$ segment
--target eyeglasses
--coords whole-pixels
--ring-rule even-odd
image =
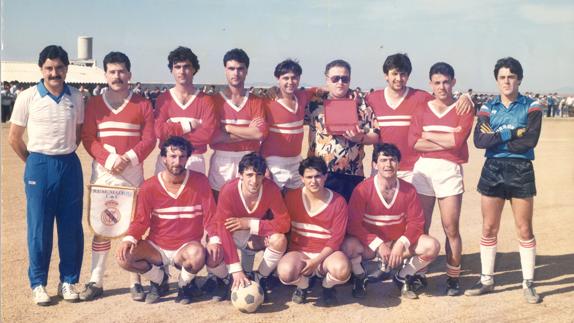
[[[343,75],[343,76],[336,75],[334,76],[329,77],[329,80],[333,83],[337,83],[340,81],[346,84],[350,82],[350,77],[348,76]]]

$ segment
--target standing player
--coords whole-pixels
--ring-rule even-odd
[[[520,62],[510,56],[497,61],[494,70],[494,74],[500,95],[483,105],[479,111],[477,124],[474,133],[474,142],[476,147],[486,149],[486,159],[477,188],[481,195],[481,205],[483,220],[480,248],[482,270],[480,280],[470,289],[464,293],[469,296],[479,295],[490,292],[495,288],[493,278],[498,234],[502,212],[506,199],[510,200],[517,230],[523,279],[522,288],[527,303],[539,303],[541,299],[535,290],[533,285],[536,250],[536,241],[532,230],[533,198],[536,194],[536,190],[533,166],[534,150],[540,136],[542,115],[541,104],[519,93],[519,87],[523,78],[523,70]]]
[[[86,151],[93,157],[91,183],[99,185],[137,187],[144,181],[143,162],[152,151],[156,141],[153,131],[154,124],[153,111],[150,102],[139,95],[131,92],[129,88],[129,82],[131,78],[131,64],[129,58],[121,52],[110,52],[104,58],[103,62],[108,88],[102,95],[91,97],[87,105],[84,126],[82,134],[82,141]],[[103,292],[103,280],[107,258],[111,245],[111,240],[94,234],[92,245],[92,259],[91,276],[89,281],[80,295],[81,300],[89,301],[101,296]],[[137,275],[132,275],[131,292],[134,300],[143,301],[143,289]]]
[[[193,83],[194,76],[199,70],[200,66],[196,55],[188,48],[180,46],[168,54],[168,67],[174,78],[175,86],[158,97],[156,105],[157,109],[155,124],[155,133],[160,142],[160,148],[163,141],[172,136],[182,136],[192,143],[194,150],[193,154],[188,160],[186,168],[205,174],[206,170],[203,154],[207,151],[207,145],[210,141],[218,125],[218,121],[215,115],[213,102],[212,98],[195,87]],[[163,170],[163,164],[159,155],[154,173],[158,173]]]
[[[354,191],[349,206],[349,224],[347,231],[350,236],[344,241],[343,250],[351,261],[354,276],[353,296],[359,298],[365,297],[367,281],[365,272],[361,264],[362,260],[372,259],[377,256],[381,258],[384,265],[389,268],[401,267],[394,276],[395,283],[401,288],[401,295],[406,298],[413,299],[419,298],[413,289],[415,273],[429,264],[436,258],[440,249],[440,245],[436,239],[423,233],[424,225],[424,217],[415,188],[407,182],[397,177],[397,172],[402,155],[395,145],[389,144],[376,144],[373,151],[373,167],[377,170],[377,174],[358,185]],[[404,257],[411,258],[403,265]]]
[[[216,225],[211,221],[215,210],[215,202],[208,186],[208,181],[204,174],[186,170],[187,159],[192,155],[192,145],[183,137],[171,137],[162,143],[161,154],[165,169],[143,183],[138,194],[136,215],[116,254],[119,265],[126,270],[139,273],[150,280],[150,290],[145,299],[146,304],[155,303],[169,289],[167,275],[161,267],[170,264],[181,270],[178,282],[178,294],[175,301],[184,304],[190,303],[193,296],[198,290],[194,280],[195,276],[204,266],[207,253],[201,243],[205,229],[210,236],[216,236]],[[142,241],[143,235],[149,230],[148,236]],[[222,262],[221,254],[218,260]]]
[[[299,171],[304,183],[304,187],[287,193],[285,199],[291,218],[291,228],[289,251],[279,262],[277,271],[280,279],[284,284],[298,286],[291,299],[296,303],[305,303],[308,290],[310,277],[316,275],[323,278],[323,303],[328,306],[336,304],[334,286],[345,283],[351,276],[349,259],[339,250],[344,238],[347,225],[348,213],[346,202],[342,196],[324,187],[327,171],[326,163],[319,157],[310,157],[300,162]]]
[[[411,61],[406,54],[398,53],[387,57],[383,65],[383,70],[388,86],[383,89],[369,93],[366,97],[366,103],[373,109],[380,131],[380,137],[379,142],[391,143],[397,146],[401,153],[402,159],[398,173],[399,178],[412,183],[412,171],[415,163],[419,156],[412,146],[409,146],[407,140],[409,128],[413,115],[427,106],[427,102],[434,99],[429,93],[406,86],[412,69]],[[468,96],[462,96],[457,103],[457,114],[464,114],[472,111],[472,103]]]
[[[351,79],[351,67],[349,63],[343,60],[334,60],[325,66],[325,78],[328,91],[326,99],[342,99],[355,98],[357,102],[357,108],[358,124],[356,130],[348,131],[343,135],[334,135],[327,132],[325,121],[325,110],[322,103],[313,102],[309,104],[308,118],[309,130],[309,147],[308,156],[318,156],[324,159],[328,167],[328,177],[324,186],[340,194],[348,201],[352,193],[354,187],[364,179],[363,162],[364,154],[364,145],[377,142],[378,136],[375,130],[371,129],[373,114],[370,108],[366,106],[361,99],[356,97],[354,93],[349,90]]]
[[[440,62],[433,65],[430,69],[429,76],[435,99],[428,102],[427,107],[418,111],[413,117],[409,132],[409,147],[413,147],[421,156],[415,164],[413,172],[413,184],[417,190],[425,217],[425,234],[429,232],[435,200],[438,200],[443,228],[446,236],[445,248],[447,257],[446,261],[447,273],[447,295],[454,296],[460,294],[459,279],[461,267],[462,242],[459,231],[459,222],[463,192],[464,192],[462,164],[468,162],[468,151],[467,140],[470,133],[473,121],[473,115],[469,113],[461,115],[456,114],[452,90],[456,82],[454,75],[454,69],[447,63]]]
[[[266,133],[265,113],[262,99],[250,95],[244,87],[249,65],[249,57],[243,50],[238,48],[228,51],[224,56],[223,61],[228,86],[222,91],[213,97],[216,111],[221,127],[214,137],[210,146],[214,151],[210,161],[209,180],[216,197],[224,183],[236,177],[238,168],[238,163],[245,154],[259,151],[261,142]]]
[[[233,276],[233,289],[249,283],[243,270],[250,270],[253,264],[240,263],[237,249],[254,253],[265,248],[262,261],[255,276],[255,280],[260,284],[264,291],[269,292],[268,277],[276,267],[287,247],[285,233],[289,231],[289,216],[280,191],[276,184],[271,180],[264,177],[267,169],[264,158],[254,153],[243,156],[238,166],[240,177],[228,182],[222,187],[217,205],[216,220],[225,226],[226,230],[221,230],[222,237],[214,237],[214,241],[221,241],[224,251],[225,261],[228,265],[228,270]],[[211,280],[206,290],[215,289],[214,297],[222,299],[227,297],[227,284],[224,280],[227,275],[227,269],[222,265],[216,268],[210,267],[206,268],[217,278]]]
[[[310,92],[298,89],[302,68],[296,61],[288,59],[278,64],[275,69],[274,75],[278,81],[279,94],[277,98],[267,101],[265,105],[267,122],[269,126],[269,133],[261,147],[261,155],[265,158],[274,182],[282,189],[297,189],[303,185],[298,170],[301,159],[301,151],[304,132],[303,126],[305,114],[305,109],[310,99]]]
[[[25,172],[24,177],[27,208],[26,212],[28,257],[29,263],[28,274],[34,302],[38,305],[46,306],[51,304],[51,299],[46,290],[53,240],[54,219],[56,219],[60,261],[60,282],[57,294],[67,301],[74,302],[80,298],[73,285],[78,282],[83,256],[83,232],[82,225],[83,179],[80,161],[75,152],[80,140],[81,129],[84,118],[84,103],[80,92],[76,89],[68,86],[65,82],[69,61],[66,51],[61,46],[51,45],[43,49],[39,55],[38,63],[43,78],[37,84],[22,92],[17,96],[10,122],[9,143],[20,159],[25,162]],[[23,140],[26,130],[28,139],[27,143]]]

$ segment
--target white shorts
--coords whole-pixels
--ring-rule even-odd
[[[412,183],[420,195],[433,196],[440,198],[457,195],[464,192],[463,173],[463,169],[461,165],[444,159],[428,158],[421,157],[415,164],[413,172],[413,179]]]
[[[200,154],[192,154],[188,159],[186,165],[186,169],[194,171],[201,173],[205,175],[206,171],[205,160],[203,154],[199,155]],[[165,166],[162,160],[161,155],[158,155],[156,162],[155,169],[155,175],[164,170],[165,170]]]
[[[407,182],[412,184],[413,182],[413,177],[414,171],[406,170],[408,171],[397,171],[397,177]]]
[[[97,162],[98,161],[93,160],[92,165],[92,173],[90,183],[98,185],[117,186],[134,187],[138,187],[144,180],[142,164],[134,166],[130,165],[125,168],[121,175],[112,174],[104,167]]]
[[[282,189],[285,187],[289,189],[294,189],[302,187],[303,183],[300,175],[298,170],[300,163],[302,159],[301,156],[291,157],[285,157],[271,156],[266,158],[266,162],[269,170],[272,176],[273,181]]]
[[[247,151],[234,152],[214,150],[214,152],[211,157],[208,177],[211,188],[217,191],[219,191],[226,182],[236,177],[237,177],[239,163],[243,156],[251,152]]]
[[[149,242],[152,247],[153,247],[160,253],[162,260],[163,265],[169,265],[174,266],[175,264],[174,258],[177,253],[182,249],[187,246],[190,242],[185,243],[175,250],[169,250],[161,248],[150,240],[145,240]]]

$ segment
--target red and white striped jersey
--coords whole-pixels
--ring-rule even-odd
[[[411,88],[407,88],[401,100],[395,105],[389,105],[386,93],[389,89],[385,88],[384,90],[377,90],[367,95],[365,100],[372,109],[375,115],[380,131],[380,142],[391,143],[395,145],[399,148],[402,157],[399,166],[399,170],[404,171],[413,169],[415,163],[419,156],[417,152],[408,144],[407,140],[409,128],[413,115],[425,106],[427,102],[433,99],[432,95],[423,91]]]
[[[141,164],[154,148],[156,140],[153,129],[154,125],[153,110],[150,102],[139,95],[131,93],[125,104],[116,109],[111,108],[104,95],[91,97],[87,104],[82,132],[82,141],[86,150],[96,161],[107,169],[111,169],[116,158],[107,160],[111,154],[123,155],[127,153],[133,165]]]
[[[422,132],[445,133],[454,133],[455,146],[451,149],[431,152],[420,152],[421,156],[428,158],[444,159],[459,164],[468,162],[468,151],[467,140],[470,134],[474,118],[473,113],[468,113],[461,115],[456,114],[455,104],[450,105],[444,112],[439,113],[436,107],[432,105],[432,101],[429,101],[425,109],[419,110],[413,117],[412,123],[410,127],[408,139],[410,148],[414,146],[419,138],[420,140]]]
[[[262,99],[254,96],[251,96],[247,93],[242,103],[237,106],[221,92],[213,97],[216,114],[221,126],[232,125],[242,127],[248,127],[253,119],[259,117],[265,120],[265,113]],[[260,140],[244,140],[239,142],[210,144],[210,147],[215,150],[239,152],[240,151],[259,151],[260,145]],[[264,123],[260,130],[265,134],[267,133],[267,127]],[[216,131],[222,131],[219,127]]]
[[[287,192],[285,200],[291,219],[291,229],[289,250],[318,253],[322,251],[324,247],[329,247],[338,251],[345,236],[348,218],[348,211],[346,202],[344,198],[336,192],[329,190],[330,196],[327,204],[322,208],[313,212],[309,211],[309,206],[305,203],[303,192],[306,188],[301,188]]]
[[[423,232],[424,222],[424,215],[415,188],[409,183],[397,178],[398,183],[392,200],[388,203],[384,200],[378,181],[378,174],[360,183],[354,190],[349,203],[349,224],[347,232],[361,241],[364,246],[368,246],[372,243],[394,241],[404,236],[412,245],[416,243]]]
[[[126,234],[128,236],[140,241],[149,228],[149,234],[146,239],[151,241],[163,249],[176,250],[182,245],[190,241],[201,241],[205,230],[210,235],[215,235],[219,231],[216,227],[213,217],[216,209],[215,201],[210,189],[204,189],[210,187],[206,176],[198,172],[188,171],[184,180],[176,194],[168,192],[162,178],[162,172],[144,182],[140,188],[137,198],[137,204],[135,216]]]
[[[198,90],[195,93],[186,104],[182,104],[176,97],[173,88],[163,93],[158,97],[155,124],[155,133],[160,141],[159,146],[171,136],[182,136],[192,143],[194,149],[193,154],[201,154],[205,153],[213,135],[219,126],[219,122],[216,116],[213,100],[211,97]],[[197,128],[192,129],[190,123],[193,121],[201,123]]]
[[[305,108],[309,101],[309,94],[303,90],[299,90],[295,92],[296,105],[294,109],[289,108],[282,103],[276,100],[265,100],[266,118],[269,128],[268,136],[262,144],[261,151],[261,155],[266,158],[270,156],[287,157],[292,157],[299,156],[301,153],[304,131],[303,126],[305,114]]]
[[[257,201],[253,209],[249,209],[241,192],[241,178],[236,178],[227,182],[222,188],[219,194],[216,214],[215,217],[219,227],[222,228],[219,233],[224,250],[225,262],[229,264],[237,263],[239,260],[231,234],[223,225],[226,219],[234,217],[239,218],[253,218],[250,230],[251,234],[264,237],[269,236],[274,233],[285,233],[289,231],[289,224],[290,218],[279,188],[271,179],[264,178]]]

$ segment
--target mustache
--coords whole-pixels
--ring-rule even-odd
[[[124,82],[122,80],[118,79],[116,80],[115,80],[111,83],[114,84],[124,84]]]
[[[60,76],[50,76],[49,75],[48,80],[60,80],[63,78]]]

